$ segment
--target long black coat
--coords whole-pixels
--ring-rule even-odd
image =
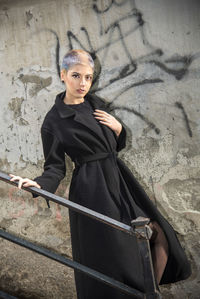
[[[161,214],[136,180],[130,170],[116,154],[126,146],[126,131],[124,125],[119,137],[108,127],[100,123],[98,132],[89,121],[63,102],[65,91],[57,95],[55,103],[44,119],[41,131],[45,159],[44,172],[35,179],[43,189],[54,193],[66,173],[65,160],[65,154],[69,155],[76,166],[73,172],[69,193],[69,199],[82,205],[127,224],[133,219],[141,215],[146,216],[159,223],[166,235],[169,245],[169,259],[161,283],[170,283],[185,279],[190,275],[190,265],[172,227]],[[144,287],[140,258],[135,238],[75,212],[69,211],[70,220],[73,258],[77,261],[143,291]],[[78,299],[127,299],[131,298],[87,276],[75,271],[75,277]],[[97,96],[86,94],[85,99],[93,109],[100,109],[109,112],[106,103]]]

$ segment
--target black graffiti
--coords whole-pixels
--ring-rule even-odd
[[[156,60],[149,61],[149,63],[152,63],[159,67],[161,69],[165,71],[166,73],[174,75],[174,76],[177,80],[181,80],[185,75],[187,72],[189,67],[192,62],[192,56],[186,56],[182,57],[172,58],[164,61],[167,63],[173,63],[177,64],[182,63],[183,65],[183,67],[176,69],[170,68],[168,67],[164,64],[159,61],[154,61]]]
[[[55,36],[56,40],[56,52],[55,50],[56,54],[56,67],[59,78],[60,78],[60,45],[59,38],[57,34],[54,30],[49,29],[50,32]]]
[[[99,75],[100,75],[101,71],[101,66],[97,57],[96,52],[93,47],[90,40],[89,35],[85,27],[81,27],[81,31],[83,31],[86,37],[87,41],[87,47],[84,46],[81,41],[77,38],[75,34],[69,30],[68,32],[67,30],[67,36],[69,44],[69,50],[72,50],[73,48],[73,39],[79,46],[79,47],[86,51],[88,51],[91,55],[95,63],[95,71],[94,75],[93,84],[94,85],[97,83]],[[58,64],[58,61],[57,62]]]
[[[93,0],[93,9],[96,13],[101,14],[106,12],[111,8],[113,4],[117,6],[120,6],[125,5],[123,4],[127,2],[127,0],[123,0],[120,2],[115,1],[117,0],[110,0],[110,2],[106,8],[104,9],[100,9],[97,4],[97,0]]]
[[[150,128],[154,130],[156,134],[160,134],[160,129],[156,127],[157,126],[146,117],[144,115],[137,111],[133,108],[128,108],[124,106],[114,106],[113,109],[111,105],[110,111],[115,110],[122,110],[127,111],[131,113],[132,113],[137,116],[147,124]]]
[[[97,49],[95,50],[92,44],[88,33],[86,27],[81,27],[81,29],[84,33],[86,37],[87,42],[87,46],[84,46],[82,42],[69,30],[67,32],[67,36],[69,43],[69,48],[72,49],[73,47],[73,41],[75,41],[79,46],[85,50],[90,52],[96,60],[99,52],[104,50],[104,59],[107,59],[108,52],[111,46],[120,41],[124,50],[124,52],[128,58],[128,62],[123,68],[118,75],[113,78],[103,86],[100,88],[93,89],[94,92],[99,91],[103,89],[114,82],[124,78],[135,72],[137,69],[138,64],[141,60],[141,57],[133,60],[132,56],[127,47],[125,40],[126,37],[136,31],[139,27],[143,26],[145,22],[141,14],[135,7],[131,12],[112,23],[106,28],[103,30],[100,23],[100,36],[104,36],[109,34],[108,41]],[[143,41],[148,47],[152,48],[152,52],[143,57],[142,58],[145,63],[149,63],[155,65],[165,72],[174,76],[178,80],[182,79],[186,74],[191,63],[193,61],[191,56],[178,56],[175,58],[170,58],[163,61],[157,59],[164,55],[163,51],[160,49],[156,49],[152,46],[150,44],[144,36],[143,32]],[[124,33],[122,30],[120,24],[122,21],[136,17],[138,25],[137,25],[129,31]],[[119,38],[112,39],[113,34],[116,29],[119,34]],[[108,11],[112,5],[116,1],[111,1],[110,4],[104,12]],[[173,63],[175,64],[175,68],[170,68],[168,65]],[[181,67],[176,68],[180,63],[182,63]],[[154,60],[149,56],[155,56]],[[120,5],[124,4],[125,2],[124,0]],[[96,76],[100,75],[98,71]],[[94,11],[98,10],[93,7]],[[98,70],[101,70],[100,66]],[[100,14],[100,11],[97,12]]]
[[[156,78],[154,79],[145,79],[141,81],[133,83],[130,84],[130,85],[123,88],[121,88],[121,90],[115,98],[115,100],[118,98],[124,93],[130,89],[134,87],[140,86],[142,85],[149,84],[162,83],[163,81],[162,79]]]
[[[73,41],[77,43],[81,48],[89,52],[96,61],[98,54],[102,51],[104,51],[104,60],[107,58],[110,47],[114,44],[120,41],[124,50],[124,54],[127,56],[128,62],[123,68],[117,76],[114,76],[110,81],[106,82],[104,86],[98,87],[93,88],[93,92],[99,91],[105,88],[111,84],[128,76],[135,72],[137,69],[137,60],[139,61],[141,59],[134,60],[132,56],[127,47],[126,43],[124,39],[130,34],[131,34],[138,29],[138,25],[134,26],[136,27],[124,34],[119,23],[123,20],[128,19],[134,15],[137,15],[134,8],[134,13],[132,14],[129,13],[126,17],[121,18],[118,20],[112,23],[109,27],[105,29],[103,35],[109,34],[108,42],[101,46],[95,51],[91,43],[89,35],[85,27],[81,27],[81,31],[83,31],[87,41],[87,46],[84,46],[82,42],[69,30],[67,32],[67,36],[69,44],[69,49],[73,49]],[[144,60],[150,56],[155,54],[160,56],[162,53],[161,49],[157,49],[141,58]],[[102,68],[103,67],[98,67],[98,72],[96,72],[94,80],[94,84],[95,84]],[[119,38],[116,39],[112,39],[113,34],[116,29],[119,34]]]
[[[123,88],[121,90],[112,102],[114,109],[118,109],[113,102],[120,96],[128,90],[135,87],[147,84],[155,84],[164,82],[163,78],[156,77],[150,79],[146,78],[135,82],[129,76],[136,73],[140,64],[149,64],[154,65],[165,73],[173,76],[177,80],[181,80],[186,75],[191,64],[194,59],[198,58],[198,55],[183,55],[185,56],[178,55],[170,57],[166,59],[163,50],[155,47],[149,42],[145,35],[144,26],[146,23],[142,13],[137,8],[134,0],[125,0],[121,1],[109,0],[107,6],[102,9],[100,7],[97,0],[94,0],[92,7],[93,11],[96,15],[99,26],[99,37],[104,39],[106,36],[107,40],[96,49],[93,45],[88,31],[86,27],[81,27],[82,37],[77,37],[70,29],[66,32],[68,43],[68,50],[74,49],[74,44],[79,45],[77,46],[91,53],[95,63],[95,71],[93,83],[91,90],[93,93],[101,91],[113,84],[127,77],[130,83]],[[120,68],[116,68],[111,77],[100,86],[99,85],[99,80],[105,60],[109,57],[109,52],[114,45],[120,42],[125,56],[127,60],[126,64]],[[127,45],[127,38],[134,33],[139,29],[144,46],[150,51],[145,55],[135,58]],[[121,16],[112,22],[105,28],[102,22],[102,16],[106,14],[114,6],[124,6],[128,1],[132,4],[132,9],[123,16]],[[58,75],[60,78],[60,45],[59,38],[56,32],[52,30],[48,30],[56,36],[56,66]],[[139,117],[148,124],[151,128],[155,130],[156,134],[160,134],[160,130],[150,121],[140,113],[132,109],[131,112]],[[129,30],[123,30],[122,23],[127,20],[130,22],[130,26]],[[98,56],[103,53],[103,58],[100,62]],[[191,130],[188,129],[189,134],[191,137]],[[113,33],[117,33],[117,37]]]
[[[183,115],[186,125],[187,130],[190,137],[191,137],[193,136],[192,131],[190,127],[189,120],[186,112],[181,102],[176,102],[175,104],[177,108],[178,108],[182,111]]]

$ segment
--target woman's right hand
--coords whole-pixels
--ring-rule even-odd
[[[11,177],[10,181],[19,181],[18,183],[18,187],[20,190],[22,186],[25,187],[36,187],[40,189],[41,189],[41,186],[35,181],[33,181],[27,178],[22,178],[22,177],[11,174],[8,175]]]

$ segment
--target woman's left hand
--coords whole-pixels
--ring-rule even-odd
[[[96,109],[94,110],[96,111],[92,113],[96,115],[94,117],[99,120],[99,122],[106,125],[112,129],[116,134],[118,137],[122,129],[122,125],[121,124],[115,117],[108,113],[102,110]]]

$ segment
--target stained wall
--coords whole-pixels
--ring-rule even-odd
[[[133,0],[92,1],[70,0],[43,0],[15,1],[0,1],[0,80],[1,84],[0,135],[0,166],[1,171],[31,178],[41,174],[43,165],[43,156],[40,129],[44,116],[54,103],[56,94],[65,89],[59,78],[60,66],[63,55],[71,48],[82,48],[91,52],[96,62],[97,78],[92,90],[110,103],[114,115],[120,119],[127,128],[128,136],[127,147],[120,153],[120,157],[124,160],[160,210],[173,226],[192,264],[193,273],[189,280],[161,288],[165,298],[199,298],[200,289],[199,278],[200,182],[200,146],[200,107],[199,103],[200,85],[200,4],[198,0],[155,1]],[[0,227],[66,255],[71,256],[69,225],[67,210],[53,203],[50,211],[42,198],[35,200],[28,194],[2,182],[0,186],[1,200]],[[22,296],[41,296],[48,298],[75,298],[73,272],[25,251],[21,257],[22,249],[1,240],[0,288]],[[56,193],[67,198],[73,165],[67,157],[67,176]],[[54,275],[54,269],[60,278],[60,283],[58,288]],[[24,256],[32,265],[30,270],[29,264],[24,261]],[[36,277],[39,270],[41,277]]]

